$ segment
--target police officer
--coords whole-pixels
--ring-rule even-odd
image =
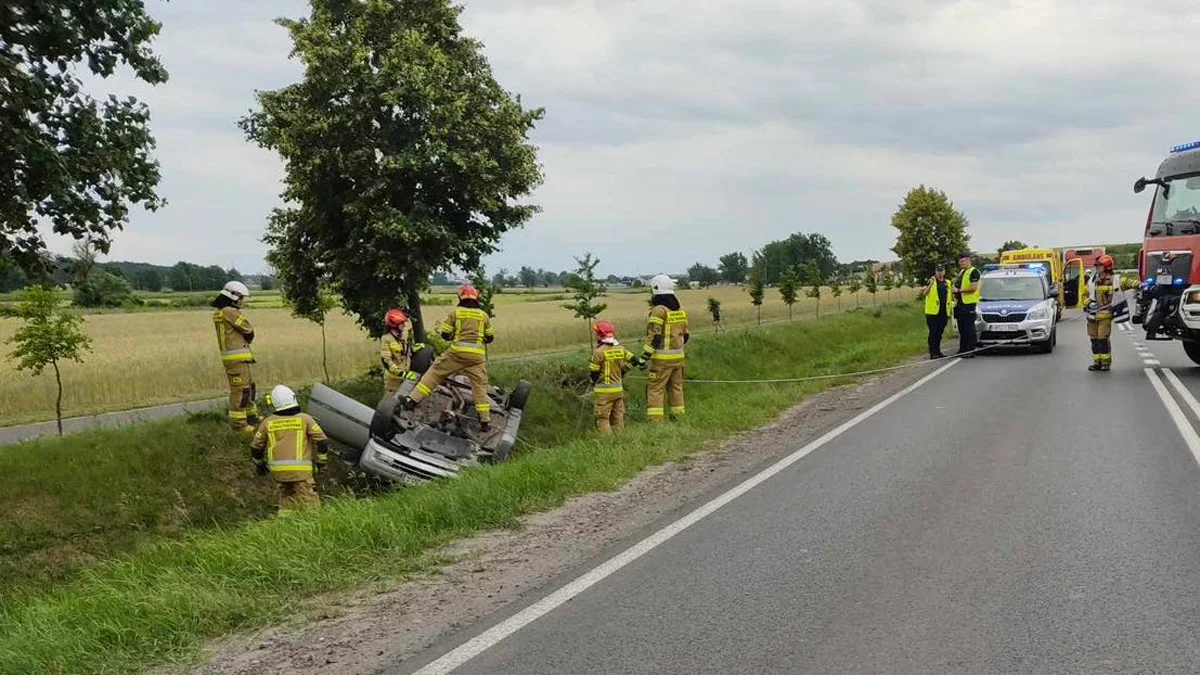
[[[960,342],[958,354],[961,358],[973,358],[977,343],[976,326],[976,311],[980,296],[980,284],[981,272],[972,264],[972,256],[970,252],[962,252],[958,258],[960,271],[953,285],[953,295],[955,303],[954,311],[960,336]]]
[[[942,339],[949,320],[952,315],[954,304],[949,280],[945,277],[945,265],[939,264],[935,268],[935,274],[924,289],[922,294],[925,300],[925,313],[928,331],[928,342],[929,356],[931,360],[944,358],[941,348]]]

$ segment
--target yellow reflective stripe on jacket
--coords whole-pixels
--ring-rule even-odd
[[[664,319],[650,315],[649,319],[649,323],[657,325],[664,325]]]
[[[976,284],[975,292],[969,293],[964,290],[972,284],[970,277],[979,270],[972,266],[962,272],[959,278],[958,290],[962,291],[960,295],[962,304],[978,304],[981,297],[981,278]]]
[[[244,348],[242,349],[223,351],[222,356],[222,360],[225,362],[234,362],[253,361],[253,354],[249,348]]]
[[[674,325],[686,323],[688,321],[688,317],[686,311],[680,310],[668,312],[667,323],[669,325]]]
[[[312,460],[307,458],[307,431],[304,419],[300,418],[286,418],[282,419],[272,419],[267,422],[268,445],[267,450],[267,463],[272,472],[279,472],[312,471]],[[281,433],[296,433],[295,456],[278,460],[275,456]]]
[[[653,353],[652,359],[658,361],[672,361],[683,360],[685,357],[685,353],[683,349],[677,349],[673,350],[659,350]]]
[[[480,343],[470,342],[456,342],[451,345],[451,351],[463,353],[480,354],[486,354],[486,350]]]

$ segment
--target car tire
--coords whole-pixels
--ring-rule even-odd
[[[507,407],[511,409],[520,410],[524,409],[528,401],[532,387],[531,383],[522,379],[511,393],[508,400]]]
[[[1195,364],[1200,364],[1200,341],[1194,340],[1184,340],[1182,342],[1185,353]]]
[[[423,375],[431,366],[436,356],[436,350],[431,346],[427,345],[414,353],[410,363],[410,371]]]
[[[1045,340],[1035,346],[1035,351],[1039,353],[1046,354],[1052,353],[1056,344],[1056,329],[1052,329],[1051,335]]]
[[[383,398],[378,405],[372,419],[369,431],[371,437],[387,439],[391,438],[393,421],[399,402],[397,394],[391,394]]]

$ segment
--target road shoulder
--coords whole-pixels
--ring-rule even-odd
[[[427,577],[307,603],[292,625],[225,641],[211,648],[209,662],[191,671],[208,675],[339,672],[344,673],[373,673],[403,664],[433,646],[456,639],[482,619],[511,613],[538,596],[538,591],[649,529],[697,506],[710,497],[900,390],[932,371],[929,367],[918,366],[812,395],[768,426],[731,438],[714,451],[697,454],[685,461],[647,469],[618,490],[579,497],[554,510],[522,519],[520,529],[485,533],[453,543],[431,554],[433,559],[453,561]]]

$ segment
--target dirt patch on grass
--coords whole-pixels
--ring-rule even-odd
[[[674,513],[687,511],[784,454],[794,450],[929,372],[929,368],[918,367],[822,392],[794,407],[769,426],[733,437],[715,451],[698,453],[685,461],[647,469],[618,490],[579,497],[554,510],[523,518],[519,530],[486,533],[453,543],[433,553],[435,559],[452,560],[431,576],[304,604],[292,625],[271,629],[254,636],[231,639],[213,647],[210,661],[189,671],[203,675],[300,674],[337,672],[342,675],[375,673],[413,661],[432,646],[496,612],[513,609],[544,594],[542,587],[598,563],[598,557]]]

